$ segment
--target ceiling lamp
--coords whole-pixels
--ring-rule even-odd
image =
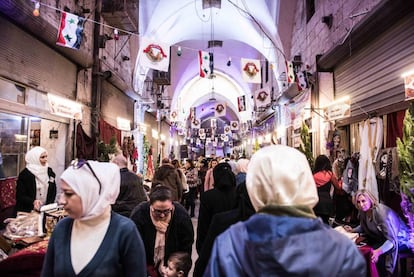
[[[38,17],[40,14],[40,10],[39,12],[40,7],[40,3],[41,2],[37,1],[35,3],[35,9],[33,11],[33,16]]]

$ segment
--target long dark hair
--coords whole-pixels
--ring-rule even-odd
[[[314,174],[321,171],[332,171],[332,167],[331,162],[327,156],[325,155],[320,155],[316,158],[313,171]]]

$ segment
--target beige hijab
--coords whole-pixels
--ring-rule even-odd
[[[42,165],[40,162],[40,156],[45,152],[47,153],[46,149],[39,146],[35,146],[26,153],[25,159],[26,163],[26,168],[35,176],[36,184],[36,200],[40,200],[44,203],[46,202],[48,187],[49,187],[48,164]]]
[[[272,145],[263,148],[256,152],[252,157],[249,163],[246,178],[246,187],[252,204],[256,211],[266,206],[276,205],[277,206],[308,206],[312,209],[319,200],[316,187],[309,164],[304,154],[291,147],[280,145]]]

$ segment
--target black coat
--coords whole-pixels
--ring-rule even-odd
[[[132,210],[140,203],[147,200],[147,196],[143,186],[142,178],[138,177],[137,175],[130,171],[126,168],[121,168],[120,171],[121,179],[120,188],[120,192],[115,203],[112,206],[112,210],[124,216],[129,217]]]
[[[226,230],[232,225],[240,221],[246,221],[249,217],[255,213],[255,211],[250,201],[244,181],[237,187],[238,201],[237,208],[231,210],[219,213],[213,216],[212,220],[202,246],[201,250],[199,252],[199,256],[195,264],[194,272],[193,277],[200,277],[202,276],[210,258],[214,242],[217,236],[218,236]]]
[[[172,201],[180,201],[182,197],[183,189],[182,181],[176,168],[170,164],[163,164],[156,170],[155,171],[152,181],[152,185],[153,187],[158,184],[161,184],[171,189],[173,197]]]
[[[33,203],[36,198],[36,184],[35,175],[30,172],[26,167],[20,173],[17,180],[16,189],[16,212],[21,211],[26,212],[30,212],[34,209]],[[49,183],[48,190],[45,204],[50,204],[55,202],[56,194],[56,183],[55,179],[56,175],[50,167],[48,167]]]
[[[198,253],[200,253],[204,240],[205,239],[212,219],[214,215],[221,212],[228,211],[235,208],[237,204],[237,195],[235,187],[226,188],[221,190],[216,187],[201,194],[200,199],[200,205],[198,221],[197,229],[197,233],[196,248]]]
[[[187,252],[191,257],[192,249],[192,245],[194,241],[194,231],[191,219],[187,211],[177,202],[173,202],[174,207],[174,212],[167,230],[166,235],[164,265],[167,265],[168,258],[171,253],[179,251]],[[156,234],[156,230],[150,218],[150,202],[143,202],[136,207],[132,212],[130,217],[136,225],[144,243],[146,254],[147,264],[155,266],[153,263],[154,249]]]

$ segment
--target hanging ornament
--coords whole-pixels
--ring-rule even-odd
[[[181,56],[182,55],[182,51],[181,46],[178,46],[177,52],[177,56]]]
[[[118,29],[115,28],[114,31],[114,38],[115,40],[119,40],[119,34]]]
[[[40,7],[40,3],[41,2],[37,1],[35,3],[35,9],[33,11],[33,16],[38,17],[40,14],[40,10],[39,12]]]

